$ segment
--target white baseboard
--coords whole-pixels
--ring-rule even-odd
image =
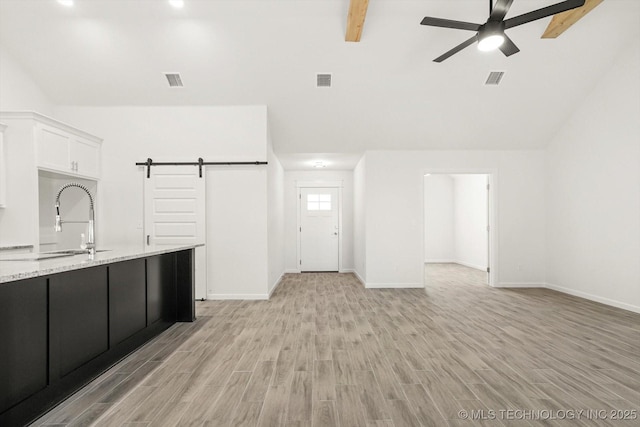
[[[424,285],[420,283],[369,283],[361,277],[357,270],[353,269],[353,273],[359,281],[363,284],[365,288],[370,289],[395,289],[418,288],[424,288]]]
[[[452,261],[455,263],[471,268],[483,271],[487,271],[487,267],[485,266],[477,265],[469,263],[462,261],[458,260],[456,261]]]
[[[207,299],[210,300],[268,300],[270,295],[266,294],[207,294]]]
[[[450,259],[428,259],[423,262],[426,264],[431,264],[435,263],[439,264],[443,263],[450,264],[457,264],[471,268],[483,271],[486,271],[486,266],[477,265],[465,262],[460,260]]]
[[[275,283],[272,286],[268,293],[268,299],[270,299],[272,295],[280,284],[285,273],[284,270],[279,276]]]
[[[353,272],[356,277],[366,289],[366,282],[360,275],[357,270],[353,269],[355,270]]]
[[[416,288],[424,288],[424,285],[419,283],[365,283],[365,288],[372,289],[395,289]]]
[[[298,269],[287,269],[283,272],[285,273],[294,274],[298,274],[302,273],[302,271]],[[343,269],[339,270],[339,273],[355,273],[355,270],[350,268],[346,268],[348,269]]]
[[[427,259],[423,262],[428,264],[433,263],[439,263],[437,264],[444,263],[457,263],[457,261],[452,259]]]
[[[546,288],[546,284],[542,283],[516,282],[501,282],[499,283],[494,285],[493,287],[500,288]]]
[[[633,305],[603,297],[602,297],[587,293],[549,283],[547,283],[546,286],[547,288],[567,294],[579,297],[596,302],[633,312],[640,313],[640,306]]]

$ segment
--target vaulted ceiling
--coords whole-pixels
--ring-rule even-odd
[[[173,9],[165,0],[76,0],[73,8],[64,8],[53,0],[0,0],[0,44],[24,67],[57,105],[226,105],[267,104],[271,134],[277,153],[355,153],[370,149],[515,149],[544,147],[623,50],[640,37],[640,2],[636,0],[606,0],[557,39],[540,39],[551,17],[512,29],[507,33],[522,51],[508,58],[498,52],[484,53],[470,47],[439,65],[431,60],[469,37],[465,31],[420,26],[424,15],[481,23],[488,17],[488,0],[370,0],[360,43],[344,41],[350,0],[186,0],[184,9]],[[552,4],[560,0],[515,0],[507,18]],[[169,89],[162,72],[180,72],[185,88]],[[489,71],[507,72],[498,87],[483,86]],[[316,73],[332,73],[332,88],[316,88]]]

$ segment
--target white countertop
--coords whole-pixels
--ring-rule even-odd
[[[92,258],[87,254],[82,254],[36,261],[25,261],[11,260],[26,256],[24,254],[8,255],[0,255],[0,283],[8,282],[85,268],[162,254],[191,249],[204,245],[198,244],[190,245],[175,245],[153,246],[134,245],[120,246],[109,246],[107,251],[99,252]]]
[[[2,244],[4,245],[0,245],[0,251],[20,249],[32,249],[34,245],[28,244]]]

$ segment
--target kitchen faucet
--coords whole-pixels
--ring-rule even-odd
[[[55,232],[62,232],[62,222],[60,214],[60,196],[64,190],[70,187],[77,187],[85,191],[88,195],[90,204],[89,209],[88,232],[86,247],[91,256],[95,255],[95,226],[94,203],[93,198],[87,187],[78,183],[72,182],[66,184],[61,187],[57,194],[55,202],[56,213],[55,222]]]

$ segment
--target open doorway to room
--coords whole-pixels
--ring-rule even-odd
[[[463,283],[473,285],[487,285],[493,283],[491,275],[491,225],[492,220],[491,197],[491,173],[427,173],[424,177],[424,244],[425,284],[448,284]]]

